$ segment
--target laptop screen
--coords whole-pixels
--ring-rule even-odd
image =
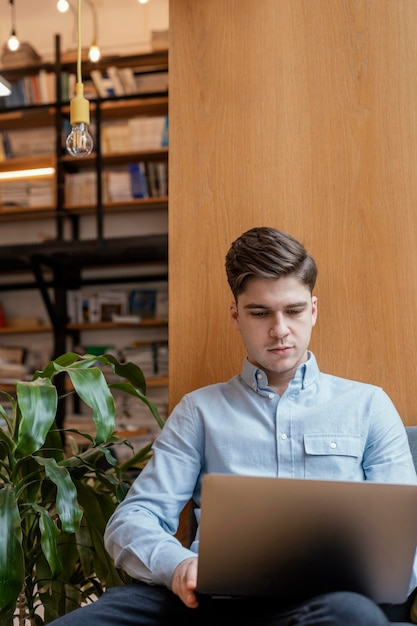
[[[348,590],[364,594],[381,603],[402,603],[407,597],[417,542],[417,486],[359,482],[348,482],[208,474],[203,478],[197,592],[214,596],[248,597],[259,596],[298,600],[331,591]]]

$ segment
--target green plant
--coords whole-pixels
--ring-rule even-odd
[[[96,356],[67,353],[52,361],[29,382],[16,382],[16,397],[5,394],[11,405],[9,413],[0,404],[0,413],[5,425],[0,431],[0,625],[9,626],[17,619],[20,624],[40,625],[49,622],[101,594],[104,588],[124,583],[125,578],[115,567],[103,545],[103,535],[105,524],[117,505],[125,496],[132,480],[131,468],[140,469],[150,456],[152,441],[135,454],[129,442],[115,435],[114,389],[136,396],[146,403],[159,426],[164,426],[157,409],[146,397],[146,381],[140,368],[131,363],[121,363],[111,355]],[[70,453],[64,441],[65,430],[56,428],[56,420],[58,405],[57,376],[68,376],[75,394],[90,408],[96,431],[95,437],[76,431],[84,437],[86,445]],[[132,452],[130,460],[120,464],[114,451],[120,445],[130,445]],[[121,382],[108,383],[102,369],[110,368]]]

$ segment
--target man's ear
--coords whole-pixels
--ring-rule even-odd
[[[318,307],[318,303],[317,298],[318,297],[314,296],[312,298],[312,312],[313,326],[315,326],[317,319]]]
[[[232,323],[233,326],[237,329],[239,328],[238,315],[237,303],[233,300],[230,305],[230,316]]]

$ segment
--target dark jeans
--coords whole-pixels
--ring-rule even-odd
[[[51,623],[55,626],[170,626],[176,624],[183,626],[236,626],[387,626],[389,622],[382,610],[370,600],[358,594],[347,592],[336,592],[325,594],[286,608],[279,607],[270,599],[255,600],[243,599],[229,600],[204,598],[197,609],[188,609],[178,597],[165,587],[148,585],[143,583],[135,583],[109,589],[94,603],[72,612]]]

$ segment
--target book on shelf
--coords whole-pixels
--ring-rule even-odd
[[[168,319],[167,290],[144,288],[130,289],[99,290],[92,288],[67,291],[67,306],[68,322],[76,324],[86,322],[90,323],[108,321],[114,321],[127,316],[133,317],[136,322],[146,319],[155,319],[156,315],[160,319]],[[131,323],[129,318],[126,324]]]
[[[128,120],[121,120],[102,123],[102,148],[103,154],[115,154],[130,151],[141,151],[152,150],[168,146],[168,116],[143,116],[131,118]]]
[[[128,169],[130,177],[131,192],[132,198],[145,198],[149,197],[149,193],[146,174],[145,163],[143,162],[137,162],[128,164]]]
[[[131,183],[131,177],[127,167],[126,167],[115,170],[114,169],[107,171],[104,176],[106,192],[105,194],[108,201],[129,201],[133,199]]]
[[[116,168],[107,169],[102,175],[102,196],[103,202],[121,202],[150,197],[165,197],[168,193],[168,166],[166,162],[141,161]],[[65,204],[70,207],[78,205],[83,206],[95,204],[97,200],[96,175],[95,171],[83,171],[85,172],[66,173],[65,178]]]
[[[146,166],[148,185],[151,197],[164,197],[168,195],[168,164],[165,162],[147,161]]]
[[[23,107],[30,103],[27,98],[27,94],[25,92],[25,85],[23,78],[11,83],[11,93],[7,96],[1,99],[3,105],[6,108]]]
[[[111,82],[112,90],[113,88],[114,95],[118,96],[122,96],[126,93],[120,76],[118,68],[115,66],[109,66],[107,69],[107,74],[108,78]]]
[[[94,205],[97,201],[97,194],[96,173],[93,171],[86,171],[84,172],[67,173],[65,176],[65,203],[67,206],[76,205]]]
[[[125,166],[110,169],[103,173],[103,200],[112,202],[123,201],[153,197],[165,197],[167,194],[167,162],[147,162],[141,161],[129,163]]]
[[[51,125],[39,128],[16,129],[7,131],[9,158],[15,158],[33,156],[44,154],[54,154],[55,146],[55,130]]]
[[[130,150],[130,135],[128,122],[125,120],[117,120],[119,121],[108,122],[104,122],[101,127],[102,149],[103,154],[116,154],[125,152]]]
[[[166,93],[168,90],[168,71],[156,72],[149,72],[135,71],[135,69],[130,67],[119,67],[112,65],[107,67],[105,71],[101,71],[96,69],[90,71],[90,75],[96,89],[98,95],[103,98],[112,96],[135,95]]]
[[[24,107],[29,105],[46,104],[55,102],[56,98],[55,88],[56,78],[55,73],[42,69],[37,73],[33,74],[29,74],[21,78],[16,80],[11,83],[12,93],[8,96],[1,99],[1,107],[5,108]]]
[[[158,93],[164,93],[168,91],[168,71],[162,72],[153,72],[136,74],[134,75],[137,93],[139,94]]]
[[[130,146],[132,150],[139,150],[156,149],[164,146],[166,132],[166,116],[144,116],[140,117],[129,118],[128,123],[130,139]]]
[[[38,181],[40,180],[16,181],[4,181],[0,186],[0,204],[7,207],[50,206],[54,205],[54,190],[52,181]]]
[[[108,321],[112,321],[112,315],[115,313],[119,315],[126,315],[128,311],[129,292],[126,290],[105,290],[99,291],[83,289],[84,290],[71,290],[67,292],[67,311],[69,323],[92,323]]]
[[[30,184],[28,190],[28,205],[33,207],[46,206],[52,206],[55,202],[55,197],[54,190],[53,186],[50,181],[38,181],[38,182]]]
[[[56,76],[54,72],[48,72],[42,68],[38,74],[38,79],[40,99],[41,103],[52,103],[56,101]]]
[[[90,75],[95,88],[99,97],[104,98],[110,97],[116,95],[113,82],[111,77],[97,69],[95,69],[90,71]]]
[[[133,70],[129,66],[124,68],[118,68],[119,78],[122,84],[124,91],[125,95],[131,95],[139,93],[137,87],[135,76]]]

